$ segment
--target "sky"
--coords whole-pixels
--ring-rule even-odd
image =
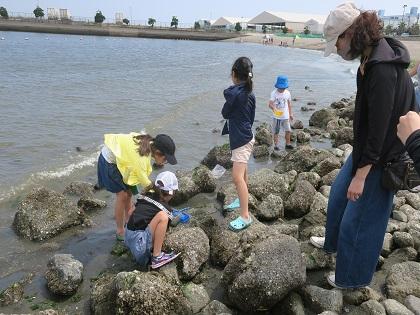
[[[0,0],[0,6],[4,6],[9,12],[22,12],[31,13],[38,3],[46,12],[46,8],[65,8],[70,10],[72,16],[92,18],[97,10],[101,10],[104,15],[110,19],[115,19],[115,12],[121,12],[130,20],[146,20],[151,17],[162,22],[170,21],[174,15],[178,17],[180,23],[190,23],[200,19],[209,19],[214,20],[222,16],[243,17],[254,17],[263,11],[281,11],[301,13],[328,14],[330,10],[346,0],[293,0],[289,1],[275,0],[213,0],[209,1],[191,0],[150,0],[146,1],[136,0],[14,0]],[[385,8],[385,15],[395,15],[403,13],[403,4],[407,5],[406,12],[413,6],[420,6],[420,0],[355,0],[354,2],[358,7],[366,10],[371,9],[376,10]]]

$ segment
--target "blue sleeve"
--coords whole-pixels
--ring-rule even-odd
[[[236,97],[226,97],[226,95],[225,94],[226,100],[226,101],[222,109],[222,112],[221,112],[224,119],[228,119],[232,118],[232,114],[233,114],[235,108],[234,105]]]

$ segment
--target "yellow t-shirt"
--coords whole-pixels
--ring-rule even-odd
[[[117,167],[122,175],[124,183],[131,186],[140,185],[145,187],[151,184],[149,177],[152,172],[151,155],[145,156],[140,156],[138,152],[138,146],[132,137],[140,135],[137,133],[132,133],[128,134],[104,134],[104,143],[112,152],[115,155]]]

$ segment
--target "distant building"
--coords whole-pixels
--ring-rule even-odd
[[[249,18],[229,17],[221,17],[218,19],[213,23],[211,25],[212,28],[219,28],[234,29],[236,24],[239,22],[242,28],[243,29],[247,29],[248,25],[248,22]]]
[[[56,8],[47,8],[47,18],[50,20],[56,20],[60,19],[60,10]]]
[[[216,21],[213,20],[205,19],[201,19],[197,21],[202,29],[210,28],[213,23]]]
[[[405,13],[405,15],[394,15],[386,16],[385,14],[385,10],[381,9],[382,10],[378,10],[378,14],[379,18],[383,21],[385,27],[389,25],[390,25],[395,28],[398,27],[399,24],[404,21],[407,26],[411,26],[412,24],[419,23],[419,18],[418,7],[411,7],[410,11]]]
[[[117,24],[121,24],[123,23],[124,15],[123,13],[118,12],[116,13],[115,14],[115,23]]]
[[[295,33],[300,33],[304,31],[305,27],[308,27],[311,33],[319,34],[323,33],[323,27],[326,21],[327,15],[306,14],[283,12],[264,11],[255,17],[248,21],[248,26],[259,30],[264,25],[268,26],[272,29],[278,29],[286,27],[291,31]]]
[[[60,15],[60,19],[63,20],[69,20],[71,19],[71,15],[69,9],[59,9]]]

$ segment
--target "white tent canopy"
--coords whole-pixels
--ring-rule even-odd
[[[249,19],[249,18],[231,17],[221,17],[218,19],[213,23],[212,22],[212,26],[219,27],[223,26],[234,25],[239,22],[239,23],[243,24],[244,23],[248,23]]]

